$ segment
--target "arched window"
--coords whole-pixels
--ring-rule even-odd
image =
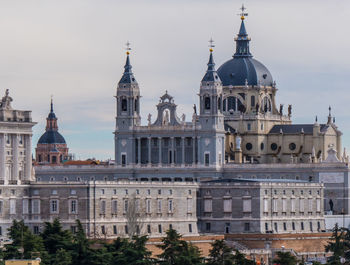
[[[134,102],[134,109],[137,113],[138,107],[138,99],[135,99]]]
[[[210,103],[211,105],[210,98],[211,97],[206,96],[204,102],[204,106],[206,110],[209,110],[210,108]]]
[[[228,97],[224,100],[224,111],[236,111],[245,112],[245,108],[246,109],[244,105],[239,98],[232,96]]]
[[[127,99],[126,98],[122,98],[121,103],[121,107],[122,111],[127,111]]]
[[[271,112],[272,108],[272,106],[270,98],[267,96],[263,98],[261,105],[261,110],[264,112]]]

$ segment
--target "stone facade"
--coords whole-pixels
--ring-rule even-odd
[[[198,215],[200,231],[206,233],[290,233],[319,232],[325,229],[323,214],[323,184],[311,183],[299,181],[283,181],[271,180],[267,181],[259,180],[220,179],[201,183],[200,192],[198,199]]]

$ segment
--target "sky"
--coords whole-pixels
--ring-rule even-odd
[[[77,159],[95,158],[100,159],[114,159],[113,133],[115,126],[115,100],[116,86],[122,74],[125,61],[125,42],[130,41],[132,50],[130,56],[134,74],[139,84],[142,98],[141,107],[142,123],[146,123],[148,112],[155,117],[158,98],[167,91],[174,97],[179,117],[184,113],[190,119],[193,104],[198,104],[199,85],[207,67],[208,55],[208,39],[213,38],[215,42],[214,57],[217,68],[232,57],[235,48],[234,39],[240,27],[239,9],[243,2],[249,14],[245,22],[248,33],[252,40],[250,46],[252,54],[269,69],[278,87],[277,104],[293,104],[293,123],[313,123],[317,114],[320,123],[326,122],[328,106],[332,106],[332,113],[336,118],[336,124],[343,133],[343,146],[350,147],[349,87],[350,59],[350,36],[347,28],[350,23],[350,1],[346,0],[263,0],[227,0],[149,0],[145,1],[99,0],[0,0],[0,96],[8,88],[13,99],[13,108],[32,111],[33,120],[37,122],[33,130],[33,151],[39,138],[44,131],[52,94],[60,132],[65,138],[71,153],[75,154]]]

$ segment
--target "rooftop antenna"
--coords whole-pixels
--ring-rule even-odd
[[[247,15],[248,17],[248,13],[244,12],[248,9],[246,8],[245,7],[243,3],[241,9],[240,7],[241,13],[239,14],[237,14],[241,16],[241,20],[244,20]]]
[[[126,54],[129,55],[131,50],[130,45],[131,45],[129,41],[127,41],[126,45],[125,43],[126,46],[125,51],[126,49]]]
[[[214,43],[214,41],[211,37],[209,41],[208,40],[209,44],[208,47],[210,47],[209,51],[210,50],[211,53],[213,50],[213,48],[216,46],[212,43]]]

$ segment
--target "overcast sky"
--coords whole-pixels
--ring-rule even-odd
[[[72,153],[81,159],[93,157],[100,159],[114,158],[113,132],[115,124],[115,88],[122,74],[125,61],[125,44],[128,39],[132,46],[131,61],[134,73],[140,87],[142,96],[141,111],[144,124],[148,113],[155,115],[155,104],[166,89],[173,96],[178,107],[178,114],[186,113],[189,120],[193,104],[198,102],[199,83],[205,71],[208,58],[208,40],[212,37],[215,41],[214,57],[217,68],[232,56],[235,47],[233,39],[239,30],[240,20],[238,14],[242,1],[172,0],[125,1],[119,0],[16,0],[6,1],[0,3],[0,91],[2,95],[6,88],[10,88],[10,95],[14,98],[13,107],[33,111],[33,119],[38,123],[34,128],[33,149],[45,127],[45,120],[49,110],[50,95],[54,97],[55,111],[58,118],[59,130],[64,136]],[[278,85],[277,104],[293,104],[293,123],[313,123],[317,114],[320,122],[325,122],[330,104],[338,126],[344,132],[343,145],[350,147],[349,103],[350,43],[349,27],[350,23],[350,0],[293,0],[286,1],[262,0],[246,0],[245,4],[249,14],[245,25],[251,40],[251,51],[254,57],[267,66]]]

